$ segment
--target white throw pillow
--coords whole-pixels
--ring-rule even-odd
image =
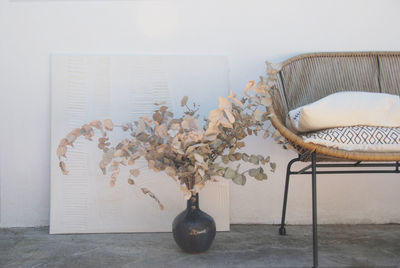
[[[329,95],[313,103],[300,107],[289,112],[287,120],[287,126],[295,132],[307,132],[330,128],[352,126],[362,125],[367,126],[396,127],[400,127],[400,96],[382,93],[376,93],[353,91],[346,91]]]

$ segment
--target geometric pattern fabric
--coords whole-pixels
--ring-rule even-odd
[[[347,127],[332,128],[319,131],[307,133],[302,136],[304,141],[345,150],[368,151],[400,151],[400,127],[383,127],[361,126],[353,126]]]

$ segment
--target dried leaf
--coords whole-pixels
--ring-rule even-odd
[[[168,110],[168,107],[166,106],[161,106],[160,109],[161,112],[164,113]]]
[[[162,114],[158,111],[155,111],[153,115],[153,120],[159,123],[160,124],[162,123],[163,119],[164,119]]]
[[[248,172],[250,176],[254,177],[258,175],[259,173],[260,175],[260,171],[259,168],[252,168],[254,169],[250,169]]]
[[[242,102],[238,100],[236,95],[231,88],[230,95],[227,97],[230,99],[239,106],[243,108],[243,106],[244,106]]]
[[[227,167],[223,176],[228,179],[232,179],[237,175],[236,171],[235,171],[232,169],[228,167],[228,169]]]
[[[142,189],[141,187],[142,192],[147,195],[154,199],[158,204],[160,209],[163,210],[164,208],[164,207],[158,198],[148,189],[143,187]]]
[[[265,87],[258,83],[256,87],[254,88],[254,92],[260,94],[266,94],[267,92]]]
[[[62,161],[60,161],[59,164],[59,166],[63,174],[64,175],[68,175],[69,171],[66,170],[66,164]]]
[[[198,192],[202,190],[200,189],[203,189],[205,185],[204,183],[198,183],[200,184],[196,184],[194,187],[195,191]]]
[[[258,121],[261,121],[262,119],[262,114],[259,110],[255,110],[253,114],[253,118]]]
[[[111,131],[113,130],[114,125],[111,119],[105,119],[104,122],[104,126],[106,130]]]
[[[128,162],[128,165],[133,165],[135,163],[135,159],[131,157]]]
[[[254,177],[254,178],[260,181],[263,180],[263,175],[264,174],[260,173],[258,174]]]
[[[200,163],[204,163],[204,159],[201,155],[197,153],[193,153],[195,160]]]
[[[272,100],[270,96],[268,96],[270,95],[266,96],[262,98],[261,99],[261,104],[265,106],[267,106],[267,107],[272,105]]]
[[[250,80],[246,85],[244,90],[244,94],[247,96],[249,96],[248,91],[254,86],[255,82],[254,80]]]
[[[270,163],[271,171],[274,172],[275,172],[276,168],[276,163],[272,162]]]
[[[257,165],[259,164],[259,160],[257,156],[255,155],[251,155],[249,160],[252,164]]]
[[[226,118],[224,118],[220,121],[218,122],[224,127],[229,128],[233,128],[232,122],[231,124]]]
[[[224,117],[224,111],[221,109],[216,109],[209,112],[209,117],[208,119],[212,122],[217,122],[223,119]]]
[[[149,135],[144,132],[142,132],[140,133],[135,137],[140,141],[143,142],[147,142],[146,141],[149,137]]]
[[[166,174],[174,178],[176,177],[176,171],[173,167],[168,166],[165,170]]]
[[[238,174],[231,180],[236,184],[241,185],[245,185],[246,181],[246,177],[244,175]]]
[[[115,171],[117,172],[112,173],[112,176],[111,177],[113,181],[117,181],[116,180],[119,174],[119,170]]]
[[[241,160],[242,156],[241,153],[236,153],[233,155],[236,161]]]
[[[158,125],[160,126],[156,126],[155,129],[155,134],[160,137],[163,138],[167,137],[168,135],[168,133],[165,128],[164,125]]]
[[[68,143],[72,145],[75,141],[77,138],[77,136],[71,133],[69,133],[68,135],[67,133],[66,139],[68,142]]]
[[[269,136],[269,130],[265,130],[263,137],[264,138],[268,138]]]
[[[188,96],[184,96],[181,101],[181,107],[182,107],[186,105],[188,100]]]
[[[218,129],[218,124],[211,122],[208,127],[205,133],[205,137],[206,136],[208,140],[214,140],[220,132],[219,127]]]
[[[108,165],[110,163],[111,163],[113,156],[114,152],[115,151],[111,150],[109,151],[108,151],[104,153],[102,158],[102,162],[104,165],[104,167]]]
[[[118,150],[116,150],[113,155],[115,157],[120,157],[121,156],[123,151],[120,149]]]
[[[166,101],[163,101],[159,103],[154,103],[154,105],[158,106],[166,104]]]
[[[155,161],[153,160],[149,160],[148,162],[148,166],[150,169],[154,169],[155,167]]]
[[[199,175],[203,178],[205,174],[205,171],[204,170],[200,168],[199,170],[198,168],[198,171]]]
[[[230,104],[229,100],[224,97],[219,96],[218,101],[219,99],[219,109],[222,110],[228,109],[229,110],[231,105]]]
[[[102,129],[102,124],[100,120],[95,120],[91,122],[90,125],[91,126],[92,126],[98,129]]]
[[[90,141],[91,139],[91,137],[94,136],[94,132],[92,127],[90,125],[86,124],[84,125],[79,129],[79,133],[85,136],[85,138],[89,139]],[[76,133],[75,135],[77,135]]]
[[[216,149],[223,143],[221,139],[217,139],[215,140],[210,144],[211,148]]]
[[[140,173],[141,172],[137,169],[130,169],[130,174],[134,176],[134,177],[138,177]]]
[[[196,118],[189,115],[186,115],[184,119],[181,124],[182,128],[186,130],[195,130],[200,128],[200,121]]]
[[[234,123],[235,122],[235,118],[232,113],[230,109],[224,109],[225,114],[228,119],[230,123]]]
[[[130,185],[134,185],[135,183],[133,182],[135,181],[129,178],[128,181],[128,182]]]
[[[66,157],[67,147],[65,146],[59,146],[57,149],[57,156],[61,161],[61,157]]]
[[[192,194],[192,192],[191,191],[187,191],[185,192],[184,193],[184,197],[187,201],[188,200],[191,198]]]
[[[69,143],[67,139],[65,138],[61,139],[61,140],[59,144],[59,146],[67,146]]]
[[[109,172],[113,172],[119,170],[119,169],[118,165],[114,165],[114,164],[110,166],[109,166],[108,170]]]
[[[180,123],[173,123],[169,128],[168,133],[171,137],[175,137],[180,131],[181,127]]]
[[[76,136],[77,137],[79,137],[81,134],[81,130],[82,129],[76,128],[70,132],[72,134]],[[91,127],[89,126],[90,131],[91,129]],[[85,124],[84,126],[86,126]]]
[[[106,147],[107,146],[111,145],[109,144],[111,143],[107,143],[105,142],[109,139],[105,137],[101,137],[103,138],[99,138],[98,140],[99,144],[98,142],[98,148],[102,150],[104,150]]]

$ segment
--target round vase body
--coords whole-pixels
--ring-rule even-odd
[[[190,253],[200,253],[209,249],[215,237],[216,231],[216,226],[212,217],[199,209],[198,202],[198,194],[191,197],[187,202],[187,209],[182,212],[174,219],[172,228],[174,238],[179,247],[183,250]]]

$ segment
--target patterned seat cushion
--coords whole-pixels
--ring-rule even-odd
[[[387,152],[400,152],[400,127],[382,127],[360,126],[352,126],[350,127],[346,127],[332,128],[314,132],[307,133],[302,136],[304,141],[312,143],[349,151],[364,151]]]

